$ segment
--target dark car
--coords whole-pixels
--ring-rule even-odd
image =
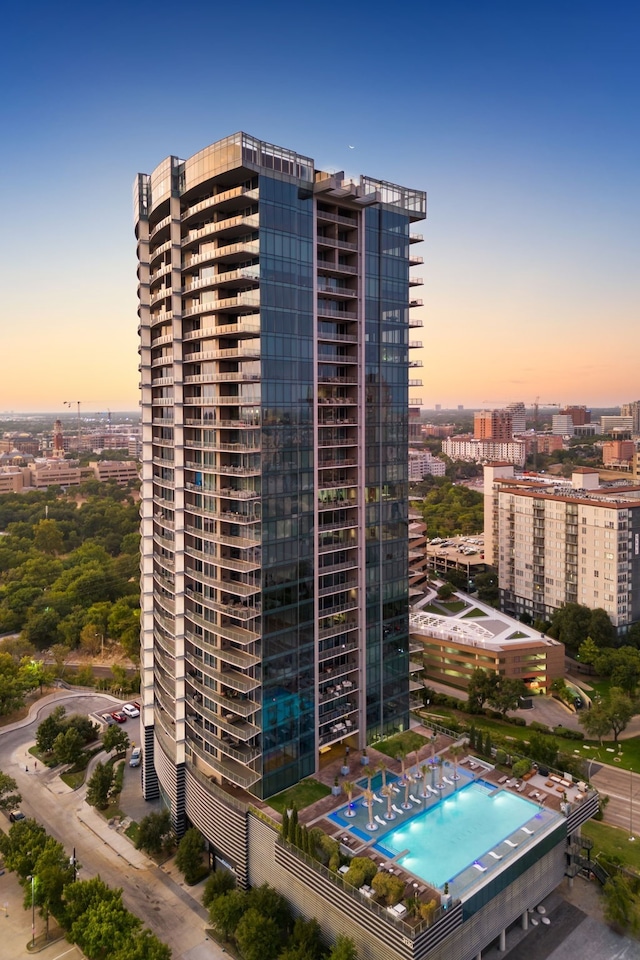
[[[119,711],[114,711],[110,716],[118,723],[122,723],[126,722],[127,718],[125,714]]]
[[[111,714],[107,714],[102,716],[102,719],[107,726],[114,725],[115,725],[116,721],[115,720]]]
[[[21,820],[25,819],[25,815],[19,810],[14,810],[9,813],[9,818],[10,822],[14,823]]]

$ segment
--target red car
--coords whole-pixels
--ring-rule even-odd
[[[118,723],[124,723],[127,719],[126,715],[118,711],[114,711],[111,715],[114,720]]]
[[[132,703],[135,708],[139,710],[141,709],[140,704],[138,701],[133,701]]]

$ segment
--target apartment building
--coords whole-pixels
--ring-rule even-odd
[[[407,486],[409,388],[422,382],[410,378],[409,329],[421,323],[410,319],[412,266],[422,262],[410,249],[421,237],[411,232],[411,224],[426,217],[425,193],[364,176],[355,181],[316,169],[313,159],[240,133],[211,145],[185,161],[172,156],[134,182],[134,204],[138,259],[143,445],[142,514],[142,682],[145,753],[142,788],[148,798],[163,792],[179,829],[186,815],[209,837],[228,819],[223,809],[213,824],[210,783],[267,798],[316,771],[324,749],[343,742],[361,746],[375,736],[406,727],[409,717]]]
[[[483,440],[466,435],[461,435],[445,439],[442,445],[442,452],[454,460],[466,460],[475,462],[498,461],[507,461],[521,467],[526,463],[526,444],[524,440],[511,439],[507,441]]]
[[[523,434],[526,430],[526,411],[525,404],[520,401],[507,404],[506,411],[511,415],[512,421],[512,431],[513,435]]]
[[[426,476],[445,476],[446,472],[446,463],[427,450],[409,450],[409,481],[420,481]]]
[[[640,435],[640,400],[635,400],[622,405],[621,410],[621,415],[624,417],[631,417],[632,421],[632,431],[634,436]]]
[[[479,411],[474,414],[474,438],[482,440],[492,440],[496,442],[509,442],[512,438],[514,432],[513,425],[513,416],[511,410],[496,409],[489,411]]]
[[[630,485],[600,488],[597,470],[581,468],[575,470],[569,483],[546,477],[515,478],[512,465],[494,465],[485,468],[485,558],[497,567],[502,607],[507,612],[517,614],[527,612],[535,618],[550,618],[556,609],[569,602],[605,609],[620,633],[640,617],[640,487]]]

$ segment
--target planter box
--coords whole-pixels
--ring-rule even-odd
[[[361,765],[365,766],[369,765],[369,757],[367,756],[361,756],[360,760],[361,764]]]
[[[350,769],[348,765],[343,765],[341,768],[341,772],[342,776],[346,776],[350,773]]]
[[[342,789],[340,785],[332,785],[331,790],[332,795],[337,797],[338,796],[342,793]]]

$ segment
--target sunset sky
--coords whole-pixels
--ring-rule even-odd
[[[313,157],[319,167],[378,177],[428,191],[428,221],[416,228],[425,234],[423,277],[423,388],[410,391],[426,405],[499,405],[516,399],[611,405],[638,398],[640,218],[639,6],[631,0],[541,0],[531,5],[502,0],[318,5],[283,2],[235,4],[140,2],[33,2],[4,8],[0,80],[3,317],[0,344],[0,411],[61,410],[63,400],[81,400],[86,410],[123,410],[137,407],[136,267],[131,191],[136,172],[149,172],[170,153],[184,157],[239,129]]]

